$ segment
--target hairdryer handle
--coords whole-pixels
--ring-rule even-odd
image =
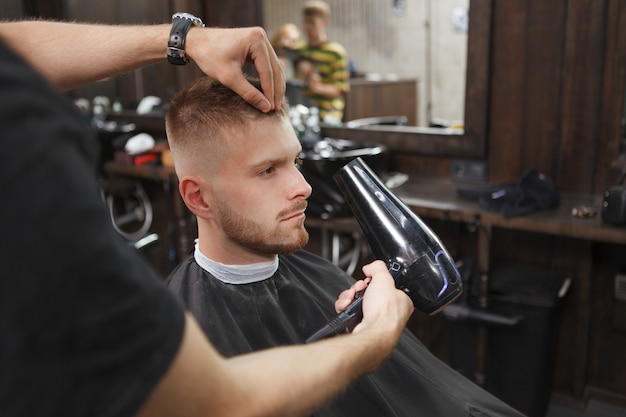
[[[351,332],[354,327],[361,321],[363,316],[362,311],[362,296],[365,290],[363,290],[356,293],[354,301],[343,311],[330,321],[326,325],[311,336],[305,342],[309,343],[317,341],[332,335]]]

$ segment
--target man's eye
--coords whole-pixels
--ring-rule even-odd
[[[272,174],[275,170],[275,167],[271,166],[273,167],[269,167],[262,171],[261,170],[261,175],[268,175]]]
[[[295,166],[299,168],[300,167],[303,165],[303,159],[299,157],[298,156],[295,160]]]

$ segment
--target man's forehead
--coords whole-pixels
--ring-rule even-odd
[[[274,158],[296,157],[301,150],[301,145],[289,121],[283,118],[267,118],[239,126],[231,126],[223,132],[224,158],[236,158],[240,162],[252,165]]]

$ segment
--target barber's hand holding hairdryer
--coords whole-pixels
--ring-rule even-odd
[[[413,304],[409,297],[402,291],[397,289],[385,263],[381,261],[375,261],[363,267],[364,279],[356,281],[354,285],[341,293],[335,303],[337,313],[344,311],[354,300],[355,296],[362,293],[362,308],[363,320],[354,328],[353,332],[357,332],[373,323],[378,323],[383,320],[388,321],[389,331],[399,335],[414,310]],[[369,291],[363,292],[367,287]]]
[[[416,309],[427,314],[436,314],[460,295],[462,291],[462,282],[453,260],[435,233],[405,204],[394,194],[360,158],[355,158],[335,174],[334,178],[352,210],[375,257],[380,260],[394,280],[396,287],[407,294]],[[310,342],[347,331],[360,321],[365,297],[359,288],[354,295],[354,300],[322,328],[305,341]],[[343,307],[345,300],[349,296],[345,295],[336,302],[336,307]]]

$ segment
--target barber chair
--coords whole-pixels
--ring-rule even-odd
[[[100,174],[100,190],[101,196],[107,207],[114,229],[128,241],[130,245],[143,252],[154,246],[158,239],[158,235],[148,233],[153,221],[153,210],[151,202],[141,182],[135,180],[118,178],[114,180],[104,177],[103,168],[105,162],[113,160],[115,150],[123,149],[124,145],[130,138],[138,133],[135,123],[125,123],[106,120],[106,112],[110,110],[107,97],[98,96],[93,99],[93,104],[91,108],[83,98],[76,101],[76,105],[90,120],[93,129],[96,133],[100,142],[101,149],[99,170]]]
[[[143,185],[139,181],[116,178],[116,181],[107,181],[102,183],[103,187],[102,190],[104,197],[114,229],[127,240],[134,244],[147,235],[153,220],[153,210],[152,205]]]

